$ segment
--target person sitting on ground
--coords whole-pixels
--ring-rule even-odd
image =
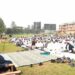
[[[35,45],[36,48],[38,49],[42,49],[43,47],[43,42],[39,40],[38,40],[36,44]]]
[[[0,73],[3,72],[5,72],[9,70],[11,71],[11,66],[8,65],[13,63],[9,60],[5,60],[3,56],[1,54],[0,57]],[[13,64],[12,69],[13,67],[13,71],[16,71],[16,68]]]
[[[66,42],[66,50],[71,51],[72,54],[74,52],[73,48],[74,50],[74,46],[68,42]]]

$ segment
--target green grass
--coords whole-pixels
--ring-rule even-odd
[[[42,66],[36,65],[35,65],[32,67],[29,66],[23,67],[18,68],[23,72],[22,75],[75,75],[75,67],[71,67],[67,64],[61,64],[46,62],[48,63],[44,63]]]
[[[2,37],[7,37],[8,39],[4,42],[0,43],[0,52],[3,52],[1,53],[6,52],[13,52],[23,50],[23,48],[19,47],[18,47],[14,44],[13,43],[9,43],[9,38],[10,40],[9,35],[5,35],[5,36]],[[14,34],[11,36],[16,37],[29,37],[33,35],[34,34]]]
[[[0,43],[0,52],[4,53],[7,52],[13,52],[22,50],[22,48],[21,47],[17,47],[15,44],[7,42],[4,42]]]
[[[14,34],[13,37],[30,37],[34,34]]]

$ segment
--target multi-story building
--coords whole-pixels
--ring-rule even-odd
[[[56,31],[56,24],[44,24],[44,31],[47,32],[52,32]]]
[[[75,34],[75,23],[72,23],[68,24],[70,23],[66,23],[62,25],[59,25],[59,34],[64,35],[66,35],[67,33],[67,35],[71,34]]]
[[[56,24],[44,24],[44,30],[56,30]]]
[[[33,28],[34,30],[34,32],[39,33],[41,30],[41,22],[34,22]]]
[[[38,30],[36,29],[41,30],[41,22],[34,22],[34,29],[36,30]]]

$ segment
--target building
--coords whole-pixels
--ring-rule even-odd
[[[39,33],[41,30],[41,22],[34,22],[33,27],[35,33]]]
[[[59,34],[62,35],[68,35],[75,34],[75,23],[72,23],[68,24],[70,23],[66,23],[62,25],[59,25]]]
[[[44,24],[44,30],[56,30],[56,24]]]
[[[56,24],[44,24],[44,30],[46,33],[49,32],[47,33],[52,32],[56,31]]]
[[[37,30],[41,30],[41,22],[34,22],[34,29]]]

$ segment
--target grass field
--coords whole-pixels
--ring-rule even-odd
[[[62,64],[54,63],[46,62],[48,63],[44,63],[42,66],[36,65],[35,65],[32,67],[28,66],[18,68],[23,72],[22,75],[75,75],[75,67],[71,67],[67,64]]]
[[[0,44],[0,52],[3,52],[1,53],[6,52],[13,52],[23,50],[23,48],[19,47],[18,47],[14,44],[13,43],[9,43],[8,39],[10,39],[9,36],[10,35],[6,35],[2,37],[6,37],[9,38],[5,41],[1,43]],[[13,34],[12,37],[29,37],[33,35],[34,34]]]
[[[12,52],[19,51],[23,49],[21,47],[17,47],[15,44],[7,42],[7,41],[0,43],[0,51],[1,53]]]
[[[29,37],[33,35],[34,34],[14,34],[13,37]]]
[[[17,68],[22,71],[22,75],[75,75],[75,67],[70,67],[68,64],[64,64],[52,63],[50,61],[45,63],[41,66],[40,67],[37,63],[37,65],[33,65],[33,67],[27,66]],[[15,44],[11,43],[10,43],[7,41],[0,43],[0,52],[4,53],[9,52],[13,52],[18,51],[23,49],[20,47],[16,47]]]

